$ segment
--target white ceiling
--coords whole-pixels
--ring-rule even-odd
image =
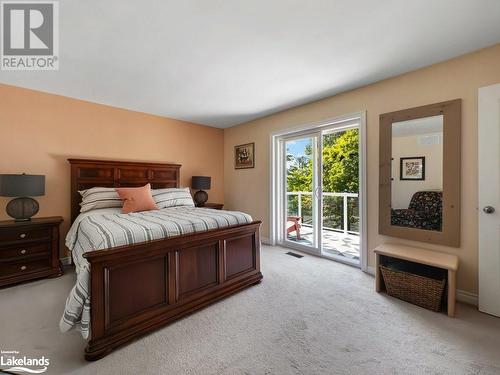
[[[84,0],[60,0],[60,70],[56,72],[0,72],[1,82],[129,109],[220,127],[227,127],[422,67],[500,42],[500,0],[309,0],[176,0]]]
[[[410,120],[392,123],[392,137],[403,137],[426,134],[439,133],[443,133],[443,115],[434,116]]]

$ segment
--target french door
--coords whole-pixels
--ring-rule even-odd
[[[337,126],[327,126],[310,131],[303,131],[279,136],[280,169],[282,174],[279,194],[281,211],[280,241],[285,246],[327,257],[351,264],[360,265],[361,258],[360,203],[360,151],[359,122],[353,122]]]

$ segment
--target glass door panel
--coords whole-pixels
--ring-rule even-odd
[[[318,175],[318,152],[319,134],[309,135],[285,140],[284,141],[285,180],[284,178],[285,200],[284,204],[285,212],[285,231],[284,235],[285,241],[289,244],[293,243],[299,247],[306,247],[310,250],[315,250],[319,252],[320,245],[318,235]]]
[[[321,241],[323,254],[351,263],[360,263],[359,211],[359,130],[355,128],[344,130],[326,130],[322,132],[321,143],[321,159],[322,173],[321,180],[322,212]]]

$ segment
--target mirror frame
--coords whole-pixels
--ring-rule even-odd
[[[461,99],[448,101],[382,114],[379,119],[379,234],[412,240],[456,247],[460,247],[460,189],[461,181],[460,177],[461,135]],[[428,117],[437,115],[443,115],[443,202],[442,231],[436,231],[391,225],[391,194],[392,184],[391,180],[392,154],[392,123]]]

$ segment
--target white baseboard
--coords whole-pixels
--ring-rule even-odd
[[[70,265],[72,264],[72,260],[71,257],[63,257],[65,258],[60,258],[60,261],[62,265]]]
[[[367,273],[371,275],[375,276],[375,268],[370,266],[368,266],[366,272]]]
[[[271,242],[269,238],[265,237],[260,236],[262,237],[260,237],[261,243],[262,243],[266,245],[271,245]]]
[[[478,306],[478,295],[476,294],[461,290],[457,290],[456,297],[458,301],[468,304],[476,306]]]

